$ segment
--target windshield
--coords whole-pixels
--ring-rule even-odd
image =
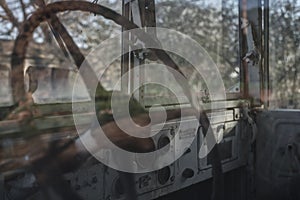
[[[191,0],[186,1],[160,0],[155,1],[156,23],[156,27],[160,27],[178,31],[190,37],[198,43],[208,55],[213,62],[217,67],[222,79],[227,94],[231,93],[236,94],[240,94],[240,69],[239,46],[239,17],[238,1],[213,1]],[[187,59],[168,51],[170,56],[179,67],[183,74],[189,80],[189,84],[192,89],[194,94],[205,103],[209,101],[208,87],[204,77],[198,73],[194,66]],[[183,93],[176,99],[173,92],[161,86],[153,84],[148,84],[140,90],[145,105],[150,106],[154,104],[169,105],[185,104],[189,101]],[[169,72],[162,72],[159,74],[151,74],[151,70],[146,70],[144,73],[146,74],[146,80],[154,76],[159,79],[159,78],[169,84],[176,84],[176,80],[172,80],[172,77],[168,77]],[[178,38],[167,38],[162,40],[173,40],[175,44]],[[196,51],[187,53],[193,56],[198,56]],[[146,59],[146,64],[154,62]]]
[[[162,27],[177,30],[189,36],[201,45],[210,56],[216,64],[222,77],[227,92],[239,92],[239,84],[240,80],[239,71],[239,44],[238,46],[239,38],[239,18],[238,1],[232,0],[225,1],[219,0],[214,1],[192,0],[185,1],[169,0],[156,0],[156,9],[157,27]],[[185,62],[183,66],[188,66]]]

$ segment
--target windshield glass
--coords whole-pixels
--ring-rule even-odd
[[[183,1],[173,0],[155,0],[156,26],[178,31],[190,37],[202,47],[216,65],[223,81],[226,93],[240,94],[240,67],[239,50],[239,17],[238,1],[214,1],[192,0]],[[183,74],[189,80],[189,84],[195,95],[205,103],[209,101],[209,96],[208,87],[205,82],[205,78],[196,71],[194,66],[187,59],[168,51],[169,55],[179,67]],[[141,89],[143,101],[146,106],[150,106],[154,104],[169,105],[186,104],[188,101],[182,91],[177,100],[174,96],[174,92],[155,84],[148,84]],[[151,72],[146,70],[146,79],[154,75],[157,79],[160,76],[166,78],[160,78],[170,85],[172,81],[168,76],[168,72],[163,72],[160,74],[151,74]],[[197,56],[197,52],[191,52],[187,54]],[[175,44],[178,38],[165,38],[173,40]],[[151,63],[151,60],[146,60],[146,63]],[[228,96],[228,94],[226,98],[233,98]],[[173,83],[177,84],[174,79]]]
[[[210,56],[216,64],[221,74],[225,87],[229,93],[235,92],[239,92],[239,83],[240,79],[239,72],[239,47],[238,43],[239,41],[238,37],[239,33],[239,20],[238,1],[233,0],[225,1],[219,0],[215,1],[193,0],[180,1],[176,0],[156,0],[156,8],[157,26],[177,30],[189,36],[201,45]]]
[[[74,62],[74,59],[62,39],[49,23],[43,21],[36,29],[33,34],[33,38],[29,42],[26,55],[24,73],[26,92],[32,92],[34,103],[39,104],[46,104],[67,102],[71,103],[72,99],[73,84],[78,74],[77,67]],[[113,37],[121,32],[121,27],[114,22],[105,18],[100,15],[95,15],[91,12],[73,11],[71,12],[62,12],[57,14],[60,21],[66,29],[84,56],[88,55],[92,49],[107,39]],[[0,64],[6,67],[11,72],[11,55],[16,37],[20,31],[25,17],[28,17],[42,5],[35,1],[25,2],[25,10],[22,9],[21,1],[7,0],[0,5]],[[11,81],[8,77],[6,71],[1,70],[1,76],[7,77],[1,80],[1,105],[5,105],[12,100],[12,90],[8,87]],[[111,9],[120,14],[122,13],[122,1],[108,0],[99,0],[98,3]],[[76,94],[73,101],[83,101],[90,100],[86,87],[80,77],[79,77],[82,88]],[[103,86],[109,90],[112,88],[107,88],[107,83],[120,77],[120,61],[110,68],[113,73],[112,78],[103,81]],[[1,16],[6,16],[8,11],[12,12],[11,18],[7,17],[3,18]],[[58,2],[53,0],[46,0],[45,3]]]

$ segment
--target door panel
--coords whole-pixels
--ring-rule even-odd
[[[300,199],[300,193],[299,189],[300,181],[300,110],[278,110],[274,111],[265,111],[258,114],[257,118],[258,134],[257,139],[256,156],[257,160],[256,171],[257,191],[258,199]]]

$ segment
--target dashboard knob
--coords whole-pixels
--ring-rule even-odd
[[[182,177],[187,178],[185,179],[192,178],[194,175],[194,171],[191,169],[190,168],[186,168],[182,173]]]

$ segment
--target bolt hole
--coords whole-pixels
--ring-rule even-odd
[[[125,194],[125,191],[120,179],[118,178],[116,182],[115,183],[115,188],[116,196],[119,197]]]

